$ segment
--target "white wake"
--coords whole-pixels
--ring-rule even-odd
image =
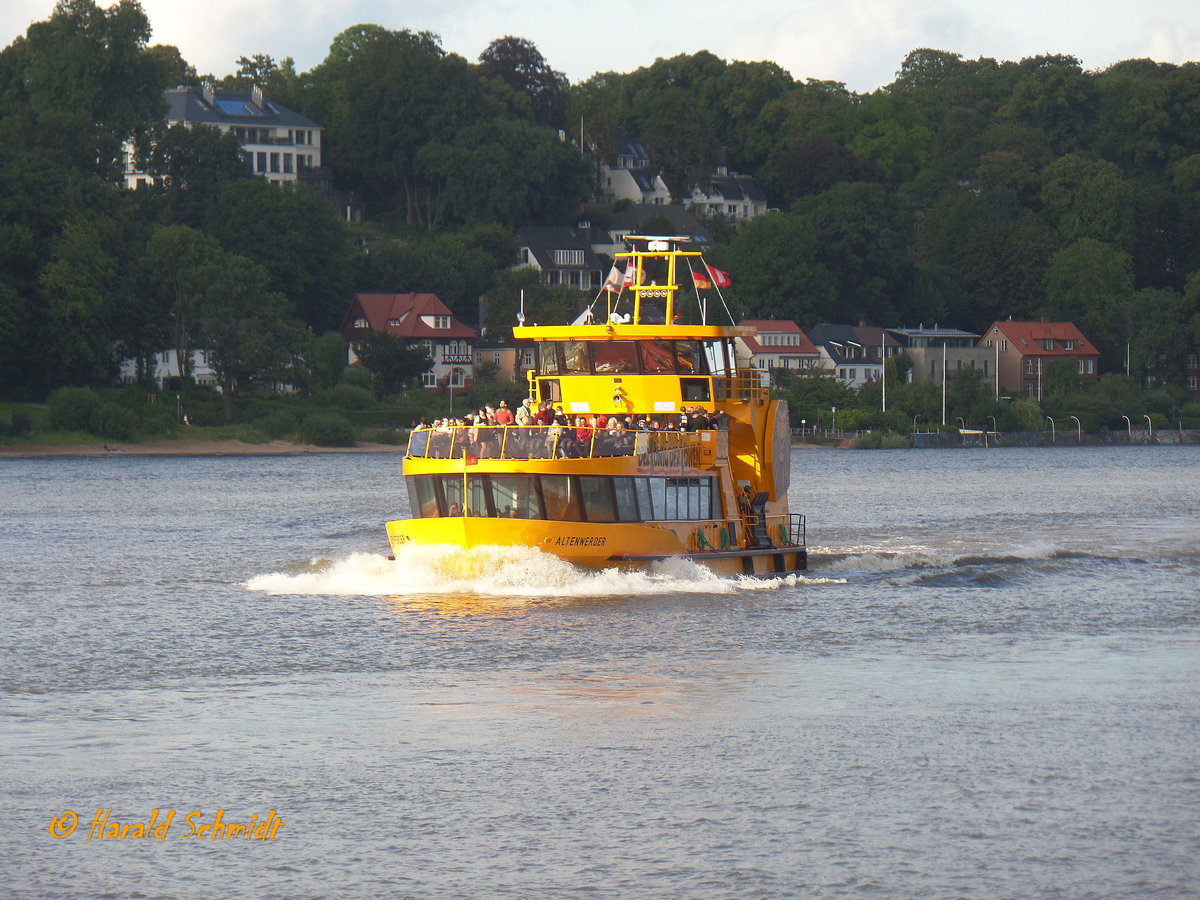
[[[722,578],[699,564],[683,559],[666,559],[640,571],[588,570],[533,548],[488,546],[466,549],[445,545],[404,547],[394,561],[377,554],[356,553],[339,560],[315,559],[293,571],[260,575],[245,583],[248,589],[275,595],[396,596],[463,594],[510,598],[546,598],[601,597],[679,593],[704,594],[731,594],[744,591],[767,590],[809,582],[802,576],[790,575],[777,578]]]

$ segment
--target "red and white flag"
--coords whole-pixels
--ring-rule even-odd
[[[732,283],[731,277],[728,273],[705,263],[705,268],[709,274],[714,284],[718,287],[730,287]]]

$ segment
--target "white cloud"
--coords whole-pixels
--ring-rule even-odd
[[[772,59],[799,79],[814,78],[844,81],[851,90],[865,91],[891,82],[908,52],[924,46],[955,52],[979,30],[960,5],[942,0],[828,0],[790,11],[782,17],[749,22],[740,27],[726,48],[731,56],[741,59]]]

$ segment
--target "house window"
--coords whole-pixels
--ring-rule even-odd
[[[263,173],[267,171],[267,152],[257,152],[256,155],[257,162],[256,171],[259,173]]]
[[[1197,376],[1188,376],[1187,381],[1188,389],[1192,391],[1197,391]]]
[[[1033,358],[1026,358],[1026,374],[1035,374],[1034,362]]]
[[[289,174],[293,173],[293,155],[289,153],[285,153],[282,157],[283,165],[283,172]]]
[[[1008,352],[1008,341],[1003,339],[1000,343],[1000,352]]]
[[[430,371],[422,374],[422,383],[424,387],[436,387],[436,376],[434,372]]]
[[[584,251],[580,249],[556,249],[554,252],[555,265],[583,265],[584,261]],[[578,283],[577,278],[575,283]]]
[[[1186,368],[1193,369],[1197,368],[1198,362],[1198,358],[1197,354],[1188,354],[1186,362]]]
[[[369,320],[365,317],[361,316],[355,318],[353,322],[353,328],[369,328]]]
[[[1042,339],[1038,342],[1044,350],[1048,351],[1052,351],[1054,348],[1054,341],[1051,339]]]
[[[839,379],[844,381],[847,377],[847,371],[844,367],[839,370]]]
[[[449,329],[450,325],[450,316],[434,316],[433,328],[438,329]]]
[[[270,171],[273,173],[280,173],[280,155],[277,151],[270,153]]]
[[[1064,340],[1064,349],[1068,351],[1074,350],[1076,345],[1076,341],[1072,340]]]

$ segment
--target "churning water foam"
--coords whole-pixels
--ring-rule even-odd
[[[260,575],[245,583],[248,589],[278,595],[387,596],[443,594],[470,594],[512,598],[604,597],[672,593],[730,594],[750,590],[772,590],[780,587],[822,581],[793,575],[778,578],[720,577],[698,563],[671,557],[638,571],[603,570],[595,571],[579,567],[535,548],[484,546],[467,549],[444,545],[403,547],[394,561],[377,554],[356,553],[339,560],[315,559],[294,571]]]

